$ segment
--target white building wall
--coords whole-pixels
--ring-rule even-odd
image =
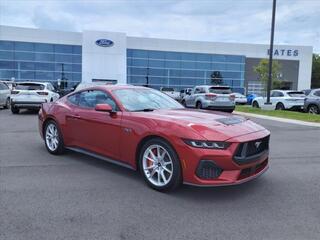
[[[82,82],[90,82],[94,79],[101,79],[116,80],[120,83],[126,83],[126,35],[123,33],[106,32],[88,31],[84,31],[82,40]],[[110,47],[102,47],[97,45],[95,41],[99,39],[107,39],[113,41],[114,45]]]
[[[0,25],[0,40],[6,40],[47,43],[62,44],[82,45],[82,79],[85,83],[93,79],[112,79],[116,80],[120,83],[126,83],[126,48],[137,49],[185,52],[243,55],[247,57],[258,58],[268,58],[268,45],[255,44],[228,43],[193,41],[133,37],[127,37],[125,33],[86,31],[82,33],[46,30],[4,26]],[[309,46],[275,45],[274,48],[280,50],[298,50],[298,56],[284,54],[283,56],[275,56],[274,59],[295,60],[299,60],[298,90],[310,88],[311,82],[312,55],[313,49]],[[95,40],[102,39],[111,39],[115,45],[111,47],[100,47],[95,44]]]

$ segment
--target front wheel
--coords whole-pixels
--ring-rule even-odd
[[[257,101],[255,101],[252,103],[252,107],[257,108],[259,108],[259,105]]]
[[[18,114],[20,110],[18,109],[20,108],[18,108],[13,105],[11,105],[11,112],[14,114]]]
[[[49,153],[56,155],[60,154],[64,151],[64,147],[63,140],[61,133],[56,122],[52,120],[49,120],[45,126],[44,133],[44,138],[46,147]]]
[[[308,113],[313,114],[319,114],[320,112],[319,107],[316,105],[310,105],[308,108]]]
[[[202,109],[203,107],[202,108],[202,103],[201,102],[197,102],[196,105],[197,110],[198,109]]]
[[[275,110],[285,110],[285,108],[283,104],[284,103],[277,103]]]
[[[139,164],[140,170],[147,184],[152,188],[159,191],[170,191],[175,189],[181,184],[182,178],[181,168],[179,159],[176,153],[172,147],[167,142],[160,138],[153,138],[145,143],[140,152],[139,159]]]

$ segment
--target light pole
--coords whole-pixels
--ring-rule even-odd
[[[274,34],[275,21],[276,5],[276,0],[273,0],[272,16],[271,29],[270,49],[269,52],[269,64],[268,75],[267,92],[267,100],[265,104],[271,104],[270,99],[270,94],[272,83],[272,70],[273,52]]]

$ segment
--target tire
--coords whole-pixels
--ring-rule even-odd
[[[198,109],[202,109],[202,103],[201,102],[197,102],[196,105],[197,110]]]
[[[14,114],[19,114],[20,109],[18,108],[13,105],[11,105],[11,112]]]
[[[186,104],[185,100],[182,100],[181,104],[185,107],[187,107]]]
[[[10,98],[7,98],[6,103],[4,106],[5,109],[9,109],[10,107]]]
[[[160,138],[154,138],[149,140],[144,144],[139,153],[139,168],[142,175],[145,181],[149,187],[158,191],[164,192],[171,191],[175,189],[181,185],[182,181],[182,174],[180,162],[178,156],[173,148],[164,140]],[[162,159],[160,155],[164,155]]]
[[[255,108],[259,108],[260,107],[257,101],[255,101],[252,103],[252,107]]]
[[[309,105],[307,109],[309,114],[320,114],[320,110],[318,106],[314,104],[310,104],[312,105]]]
[[[61,132],[56,122],[52,120],[49,120],[46,124],[43,132],[45,145],[49,153],[53,154],[54,155],[58,155],[63,153],[65,149]]]
[[[285,110],[285,108],[283,104],[284,103],[278,102],[280,103],[277,103],[275,110]]]
[[[225,112],[231,113],[235,110],[233,109],[229,109],[225,110]]]

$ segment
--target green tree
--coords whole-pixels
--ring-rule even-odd
[[[264,87],[265,91],[267,87],[269,68],[269,63],[268,59],[262,59],[258,65],[253,67],[254,72],[257,73],[260,80],[263,83]],[[275,60],[275,61],[272,62],[272,89],[279,88],[281,88],[281,84],[280,75],[281,66],[279,62]]]
[[[312,72],[311,85],[312,88],[320,88],[320,55],[318,54],[313,54]]]

